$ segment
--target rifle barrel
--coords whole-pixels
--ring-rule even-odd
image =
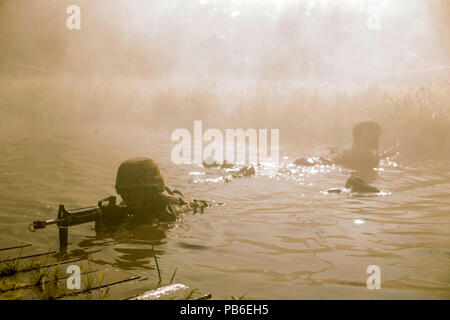
[[[91,222],[95,222],[95,231],[101,230],[102,223],[102,218],[104,214],[110,216],[112,221],[120,220],[126,216],[126,212],[122,211],[127,207],[116,205],[116,196],[111,196],[99,201],[98,200],[98,205],[89,207],[67,210],[65,208],[62,204],[59,205],[58,214],[56,219],[42,220],[35,221],[29,225],[29,231],[34,232],[38,229],[44,229],[48,225],[56,224],[59,228],[59,234],[60,246],[62,249],[68,246],[68,231],[69,227]],[[105,207],[105,202],[109,203]]]

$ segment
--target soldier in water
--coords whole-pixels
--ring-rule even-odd
[[[166,186],[163,178],[157,165],[153,160],[146,158],[134,158],[125,161],[120,165],[117,174],[115,187],[117,192],[122,198],[128,209],[127,225],[138,225],[146,223],[156,219],[162,222],[166,222],[175,221],[181,213],[202,211],[208,205],[206,201],[198,200],[186,200],[180,191],[175,190],[171,190]]]
[[[114,232],[126,229],[136,232],[140,227],[153,227],[153,222],[173,222],[183,213],[190,213],[203,212],[204,208],[210,206],[208,202],[201,200],[186,200],[181,192],[175,190],[171,191],[166,185],[157,165],[153,160],[146,158],[134,158],[123,162],[118,168],[115,187],[117,192],[122,198],[123,202],[117,206],[115,195],[99,201],[97,206],[66,210],[63,204],[59,206],[57,219],[35,221],[29,225],[29,230],[33,232],[39,229],[44,229],[48,225],[57,225],[59,228],[60,246],[62,250],[66,250],[68,243],[68,228],[74,226],[95,221],[95,231],[100,232]],[[146,228],[145,233],[147,238],[150,230]]]
[[[376,121],[368,120],[359,123],[353,127],[353,143],[351,148],[346,150],[339,150],[335,149],[331,151],[328,157],[313,158],[308,159],[304,158],[297,159],[293,164],[306,166],[323,165],[329,165],[334,164],[341,165],[350,169],[359,170],[371,170],[376,167],[377,167],[381,158],[381,154],[378,152],[380,143],[380,138],[382,131],[381,126]]]
[[[370,185],[365,181],[373,180],[374,176],[373,169],[377,167],[382,157],[388,156],[387,152],[379,153],[380,141],[382,130],[380,125],[375,121],[371,120],[367,120],[356,124],[353,128],[353,142],[351,148],[346,150],[332,150],[328,157],[312,158],[314,160],[302,158],[296,160],[293,164],[308,166],[337,164],[356,171],[356,173],[347,180],[345,188],[357,193],[377,193],[381,191],[377,188]],[[341,188],[329,189],[329,192],[342,192]]]
[[[353,127],[353,143],[350,150],[346,150],[337,154],[330,154],[336,164],[356,170],[370,170],[377,167],[381,158],[381,154],[378,152],[380,144],[380,138],[382,131],[381,125],[374,121],[370,120],[359,123]]]
[[[207,169],[212,168],[216,168],[224,171],[224,175],[223,177],[225,182],[230,182],[234,179],[255,176],[256,173],[255,166],[251,165],[246,166],[242,166],[242,167],[228,163],[225,161],[221,164],[210,158],[203,162],[203,167]]]

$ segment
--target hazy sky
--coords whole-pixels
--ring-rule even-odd
[[[395,72],[449,64],[448,31],[442,23],[444,11],[439,7],[441,2],[448,9],[448,1],[409,0],[405,1],[381,0],[127,0],[57,0],[1,0],[0,5],[0,38],[2,45],[0,72],[16,64],[75,73],[118,74],[148,76],[199,76],[243,78],[252,77],[268,79],[314,77],[353,76],[382,72]],[[81,30],[66,29],[67,8],[72,3],[81,8]]]

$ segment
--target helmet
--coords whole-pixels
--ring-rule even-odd
[[[134,188],[155,188],[159,192],[163,192],[165,189],[165,185],[158,166],[152,159],[146,158],[133,158],[123,162],[119,167],[117,173],[115,187],[118,194],[121,194],[123,189]]]
[[[361,136],[367,135],[371,135],[380,136],[382,132],[382,129],[380,125],[376,121],[372,120],[366,120],[368,121],[364,121],[357,124],[353,127],[353,134],[354,138],[357,138]]]
[[[361,122],[354,126],[353,131],[353,146],[358,147],[367,148],[373,150],[379,150],[380,137],[382,130],[381,126],[377,122],[372,120],[371,120]]]

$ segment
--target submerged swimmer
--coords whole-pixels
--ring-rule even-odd
[[[312,158],[301,158],[296,160],[293,164],[306,166],[323,165],[329,165],[334,164],[341,165],[348,168],[358,170],[370,170],[378,166],[381,156],[379,152],[380,138],[382,132],[382,128],[376,121],[368,120],[359,123],[353,127],[353,143],[351,148],[343,151],[335,150],[331,151],[328,157]]]
[[[353,193],[381,193],[379,189],[369,184],[365,179],[374,179],[375,172],[372,170],[378,166],[381,159],[388,156],[387,152],[379,153],[380,141],[382,130],[380,125],[375,121],[371,120],[367,120],[356,124],[353,128],[353,142],[351,148],[346,150],[332,150],[328,156],[329,157],[302,158],[296,160],[294,164],[303,166],[326,165],[336,164],[356,171],[355,175],[350,176],[346,182],[345,188],[334,188],[327,191],[329,193],[340,193],[347,190]]]
[[[350,149],[337,154],[334,158],[334,162],[339,165],[353,169],[372,169],[378,166],[381,157],[378,151],[380,144],[380,138],[382,131],[381,126],[375,121],[370,120],[368,121],[361,122],[354,126],[353,131],[353,143]]]
[[[176,190],[171,191],[165,184],[163,178],[157,165],[153,160],[146,158],[135,158],[124,161],[118,168],[115,187],[117,192],[122,198],[127,207],[129,212],[125,222],[128,225],[144,224],[154,219],[164,222],[175,221],[181,213],[202,211],[208,205],[206,201],[194,200],[187,200],[183,197],[182,193]]]
[[[233,179],[233,178],[237,178],[250,177],[255,175],[256,174],[256,170],[255,169],[252,165],[240,167],[232,164],[228,163],[225,161],[221,164],[216,162],[215,160],[208,158],[207,161],[203,161],[203,164],[202,164],[204,168],[215,168],[222,169],[226,170],[232,174],[226,177],[225,176],[225,181],[229,181]]]

